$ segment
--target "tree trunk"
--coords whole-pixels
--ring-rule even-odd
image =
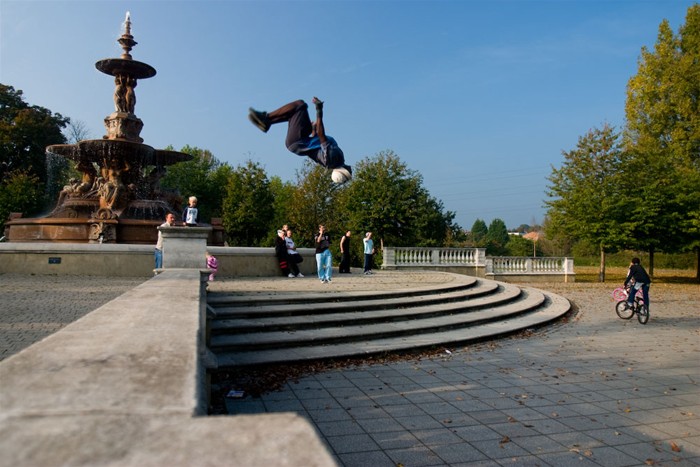
[[[696,253],[696,282],[700,283],[700,247],[696,247],[695,249]]]
[[[651,247],[649,253],[649,273],[650,277],[653,277],[654,273],[654,249],[655,248]]]
[[[599,282],[605,282],[605,251],[603,246],[601,244],[600,251],[600,261],[599,278]]]

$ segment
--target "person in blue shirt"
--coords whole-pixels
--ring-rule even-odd
[[[267,132],[273,124],[288,122],[288,130],[285,144],[288,150],[300,156],[306,156],[322,166],[332,170],[331,179],[338,184],[342,184],[352,179],[352,170],[350,166],[345,164],[344,154],[333,137],[326,134],[323,119],[323,102],[316,97],[312,101],[316,109],[316,121],[312,123],[309,116],[307,103],[302,100],[297,100],[287,104],[271,112],[258,111],[252,108],[249,109],[249,120],[263,132]]]

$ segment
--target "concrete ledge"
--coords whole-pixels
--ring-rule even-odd
[[[0,273],[82,275],[133,277],[143,277],[152,275],[154,266],[154,245],[116,244],[95,244],[23,243],[0,243]],[[227,277],[267,277],[282,276],[273,248],[219,247],[208,246],[207,249],[219,259],[219,275]],[[316,270],[315,250],[311,248],[299,248],[299,252],[305,260],[298,266],[303,275],[313,275]],[[202,267],[205,267],[205,259],[202,254]]]
[[[293,415],[284,414],[267,417],[194,417],[207,412],[206,374],[199,357],[204,349],[200,324],[203,295],[200,269],[168,270],[94,311],[49,337],[0,363],[0,466],[67,465],[231,465],[263,466],[274,465],[335,465],[307,422]]]
[[[484,277],[491,280],[512,283],[575,283],[575,274],[551,273],[532,273],[528,274],[508,273],[486,273]]]
[[[382,265],[381,270],[394,270],[407,271],[414,270],[418,271],[421,270],[452,273],[459,274],[475,277],[484,277],[485,268],[482,266],[467,266],[463,265],[443,266],[429,266],[407,265],[402,265],[386,266]]]

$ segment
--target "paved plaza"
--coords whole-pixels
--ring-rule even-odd
[[[542,284],[542,288],[569,298],[578,311],[565,322],[496,341],[446,349],[433,357],[354,366],[320,372],[287,382],[282,390],[226,402],[230,411],[236,415],[294,411],[310,421],[340,466],[490,466],[513,465],[590,466],[700,466],[700,288],[653,285],[650,322],[644,327],[635,320],[623,321],[614,314],[610,284]],[[4,346],[9,337],[15,340],[12,350],[31,342],[17,338],[18,333],[51,332],[145,279],[111,279],[0,275],[0,335]],[[354,289],[411,286],[411,281],[379,272],[374,276],[335,276],[332,284],[318,284],[315,278],[296,279],[276,278],[217,281],[209,286],[216,291],[246,289],[275,294],[275,290]],[[420,283],[435,277],[422,274],[414,276]]]

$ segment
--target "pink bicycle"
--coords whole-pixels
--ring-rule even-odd
[[[631,307],[627,301],[629,294],[629,288],[623,287],[618,287],[613,292],[613,299],[617,302],[615,308],[617,315],[622,319],[631,319],[636,312],[640,324],[646,324],[649,319],[649,311],[643,299],[643,294],[641,289],[637,289],[633,303]]]

